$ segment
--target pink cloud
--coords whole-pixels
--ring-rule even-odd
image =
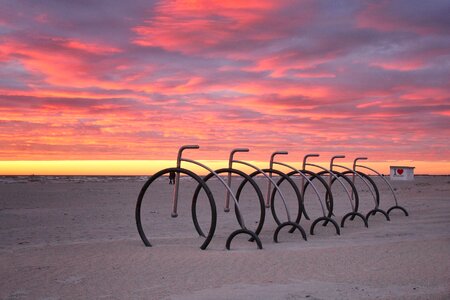
[[[285,149],[300,157],[305,152],[320,152],[326,156],[337,152],[351,155],[367,155],[374,159],[435,159],[449,156],[448,127],[449,105],[448,35],[442,31],[446,23],[439,9],[415,3],[426,10],[424,16],[416,15],[405,2],[349,3],[344,6],[334,3],[307,1],[160,1],[156,4],[148,3],[110,4],[95,3],[92,12],[72,1],[70,17],[59,2],[47,6],[37,4],[32,8],[18,3],[18,9],[0,8],[0,114],[0,159],[173,159],[180,144],[200,143],[206,151],[192,155],[203,159],[226,158],[230,149],[237,146],[251,147],[252,151],[248,158],[266,160],[274,149]]]
[[[371,28],[385,32],[398,31],[411,31],[423,35],[448,32],[448,10],[450,7],[447,1],[436,1],[432,2],[400,0],[402,1],[385,1],[369,2],[358,16],[357,20],[360,27],[364,27]]]

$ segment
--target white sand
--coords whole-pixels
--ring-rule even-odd
[[[213,183],[218,210],[218,221],[216,235],[206,252],[198,248],[203,240],[196,235],[190,219],[189,200],[192,184],[188,180],[183,182],[178,219],[170,218],[170,186],[160,181],[152,192],[155,199],[150,213],[151,231],[149,238],[155,247],[145,248],[137,233],[134,216],[136,199],[143,181],[129,181],[68,183],[43,182],[0,184],[0,299],[277,299],[450,299],[450,177],[417,177],[414,182],[394,182],[401,205],[408,209],[410,216],[406,217],[400,212],[393,213],[388,223],[381,214],[370,218],[368,228],[363,227],[361,220],[349,221],[338,237],[331,227],[316,226],[316,236],[309,235],[309,221],[300,221],[308,234],[308,242],[303,241],[298,233],[288,234],[286,228],[280,235],[280,243],[276,244],[271,239],[276,226],[268,209],[261,237],[264,249],[259,250],[243,236],[237,236],[230,251],[225,250],[225,242],[229,233],[238,228],[233,213],[223,213],[223,189],[219,189],[217,181]],[[341,191],[337,191],[336,213],[338,222],[349,204]],[[382,188],[382,207],[386,209],[393,204],[387,189]],[[254,226],[255,218],[248,207],[246,222],[248,227]],[[208,217],[207,206],[199,205],[199,215],[207,221]],[[308,208],[311,216],[318,216],[320,210],[310,202]],[[364,212],[371,207],[370,197],[360,200]]]

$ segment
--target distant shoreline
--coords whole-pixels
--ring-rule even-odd
[[[0,177],[25,177],[40,176],[42,177],[46,176],[73,177],[81,176],[86,177],[137,177],[146,176],[150,176],[153,174],[139,175],[141,174],[133,175],[119,175],[121,174],[115,175],[95,175],[91,174],[83,175],[85,174],[71,175],[50,174],[41,175],[39,174],[20,175],[16,175],[0,174]],[[414,174],[414,176],[450,176],[450,174]],[[389,173],[385,175],[389,176]]]
[[[96,183],[119,182],[130,181],[143,182],[147,180],[151,177],[151,174],[147,175],[0,175],[0,184],[15,184],[38,183]],[[446,177],[450,177],[450,175],[419,174],[414,177],[435,177],[439,178]],[[181,178],[186,178],[187,176],[181,173]],[[168,174],[161,178],[164,179],[168,178]],[[221,174],[222,179],[226,177],[225,175]],[[378,175],[369,175],[373,177]],[[383,176],[389,177],[388,174]],[[234,175],[232,177],[240,177]],[[204,175],[200,175],[201,178]]]

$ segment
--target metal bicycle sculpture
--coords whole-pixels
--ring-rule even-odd
[[[255,181],[253,179],[256,175],[261,175],[268,179],[269,183],[276,184],[271,177],[266,173],[272,172],[287,179],[294,190],[299,204],[296,221],[293,221],[287,207],[285,197],[278,185],[275,189],[278,193],[283,201],[287,217],[287,222],[281,222],[277,216],[275,211],[272,208],[272,214],[278,226],[277,227],[274,233],[273,240],[278,243],[278,234],[283,227],[290,226],[294,229],[298,229],[302,235],[303,239],[307,240],[306,234],[303,228],[298,224],[302,213],[302,200],[300,192],[294,182],[283,173],[277,170],[261,169],[254,165],[244,161],[233,159],[236,152],[249,152],[249,149],[245,148],[236,148],[231,151],[229,158],[229,168],[221,170],[224,172],[228,172],[228,186],[231,186],[232,179],[231,172],[243,172],[233,168],[233,164],[241,164],[250,167],[256,171],[244,177],[237,190],[235,195],[232,194],[230,190],[227,190],[225,201],[225,212],[229,212],[230,195],[235,197],[235,204],[238,203],[243,189],[248,182],[253,186]],[[193,215],[196,215],[195,210],[197,190],[192,201],[193,209]],[[261,230],[264,222],[259,222],[259,226],[255,232],[258,235]],[[272,207],[268,197],[266,200],[266,208]],[[201,235],[202,231],[201,228],[196,225],[197,232]],[[203,178],[205,182],[211,178],[211,174]],[[238,221],[241,225],[242,220],[240,216],[236,215]],[[264,204],[262,204],[262,211],[264,211]]]
[[[373,180],[371,182],[375,192],[376,196],[376,200],[377,206],[371,211],[366,215],[368,219],[370,215],[374,215],[378,212],[382,213],[388,221],[390,220],[389,216],[391,211],[396,210],[401,210],[406,216],[410,216],[409,215],[406,209],[398,204],[398,200],[395,192],[392,186],[386,178],[381,174],[372,168],[362,165],[357,164],[357,160],[367,160],[367,157],[359,157],[354,160],[353,166],[353,170],[363,175],[363,172],[357,171],[357,168],[360,168],[371,171],[377,175],[377,177],[380,177],[389,188],[392,194],[395,204],[395,205],[391,207],[385,212],[379,208],[380,202],[380,194],[377,186]],[[365,174],[367,178],[371,178],[370,177]]]
[[[320,205],[322,212],[322,216],[314,220],[310,228],[310,234],[314,235],[314,228],[316,224],[322,221],[326,221],[325,226],[329,221],[334,225],[337,234],[340,235],[340,230],[338,225],[335,220],[332,219],[333,213],[333,198],[330,187],[327,183],[322,177],[311,171],[305,169],[307,157],[316,157],[320,155],[316,154],[309,154],[305,155],[303,162],[303,166],[301,170],[294,167],[288,164],[276,161],[275,160],[275,156],[280,154],[284,155],[288,154],[287,151],[279,151],[272,154],[270,162],[271,170],[273,167],[273,165],[277,165],[285,167],[291,170],[290,172],[286,174],[288,177],[295,176],[300,176],[302,180],[302,196],[303,202],[305,202],[306,188],[310,185],[316,195]],[[311,180],[317,179],[319,183],[321,183],[326,192],[326,199],[325,201],[323,199],[318,189]],[[306,219],[310,219],[303,204],[303,214]],[[285,178],[281,178],[277,183],[277,185],[281,184]],[[305,180],[309,184],[305,186]],[[326,213],[325,205],[328,208]],[[272,203],[273,199],[274,194],[272,194]]]
[[[229,250],[234,237],[240,234],[246,234],[250,236],[249,241],[255,241],[258,248],[262,250],[262,245],[259,235],[263,227],[265,219],[265,208],[271,208],[272,215],[277,225],[273,238],[274,242],[278,242],[278,236],[281,229],[285,227],[291,227],[290,232],[294,232],[296,228],[301,232],[303,239],[307,240],[306,233],[299,223],[303,214],[306,219],[310,219],[304,207],[305,196],[307,188],[311,186],[320,204],[322,216],[314,219],[310,227],[310,234],[314,236],[314,228],[318,223],[323,221],[323,227],[332,222],[338,235],[340,234],[339,226],[333,218],[334,200],[331,188],[334,182],[338,182],[344,190],[350,202],[352,210],[343,216],[340,226],[343,227],[347,218],[352,220],[356,217],[361,218],[367,228],[369,217],[378,213],[383,214],[389,222],[389,213],[394,210],[401,210],[408,217],[407,209],[399,205],[393,188],[383,175],[371,168],[356,163],[360,160],[366,160],[366,157],[358,157],[354,159],[353,168],[349,168],[334,162],[335,159],[344,158],[344,154],[331,157],[329,169],[306,161],[310,157],[318,157],[318,154],[308,154],[304,156],[302,168],[298,169],[286,163],[274,160],[277,155],[287,155],[288,151],[277,151],[272,153],[269,164],[269,168],[261,169],[250,163],[235,159],[234,155],[239,152],[249,152],[248,148],[237,148],[232,150],[229,157],[228,168],[213,170],[198,161],[182,157],[183,151],[187,149],[199,149],[199,145],[186,145],[181,147],[178,152],[176,167],[163,169],[150,177],[145,183],[140,191],[136,205],[135,214],[137,229],[144,244],[148,247],[152,246],[143,228],[142,209],[142,204],[149,188],[156,180],[170,173],[175,173],[175,177],[171,216],[175,218],[178,214],[178,199],[181,173],[193,179],[197,184],[192,200],[191,207],[192,219],[195,229],[199,235],[205,238],[200,247],[203,251],[209,245],[215,233],[217,222],[217,211],[214,197],[206,182],[212,178],[216,178],[226,189],[224,212],[230,212],[230,196],[234,201],[234,211],[240,228],[232,232],[227,239],[225,248]],[[242,191],[248,182],[256,193],[259,212],[257,227],[253,230],[247,228],[239,204]],[[370,170],[381,178],[388,186],[394,198],[395,204],[386,211],[380,209],[380,195],[378,187],[373,179],[359,169]],[[358,212],[359,204],[359,198],[355,183],[356,178],[360,179],[367,187],[373,197],[375,206],[365,216]],[[203,190],[207,198],[211,214],[211,222],[205,234],[198,221],[197,214],[197,205],[199,193]],[[285,180],[292,187],[298,204],[297,214],[294,220],[291,216],[285,197],[280,187]],[[182,162],[194,164],[207,170],[210,173],[202,178],[193,172],[180,166]],[[275,207],[276,194],[280,196],[287,216],[287,221],[282,222],[278,216]],[[267,196],[265,200],[260,189],[253,177],[262,176],[268,180]],[[231,188],[232,175],[239,175],[242,179],[235,193]],[[233,164],[245,165],[255,170],[252,174],[247,174],[240,170],[233,168]],[[301,193],[294,181],[294,177],[301,177]],[[292,171],[286,173],[274,168],[274,165],[281,166]],[[323,199],[315,183],[321,184],[320,190],[325,191],[325,199]],[[306,169],[307,165],[322,170],[317,173]],[[227,174],[227,182],[221,178],[219,174]],[[278,181],[274,181],[273,173],[279,177]],[[335,167],[346,170],[342,172],[336,171]],[[328,183],[323,177],[328,175]],[[346,177],[351,175],[352,179]]]
[[[255,238],[261,231],[263,227],[265,219],[264,198],[256,182],[247,174],[239,170],[233,168],[231,164],[229,167],[213,171],[211,169],[209,174],[202,178],[205,183],[212,178],[218,178],[226,188],[227,196],[225,200],[224,212],[230,212],[230,196],[233,198],[235,206],[235,212],[237,220],[241,228],[231,234],[226,243],[226,248],[230,249],[231,240],[238,234],[242,233],[246,233],[251,236],[250,241],[256,241],[260,250],[262,247],[259,238]],[[259,205],[259,218],[257,222],[258,226],[254,231],[250,231],[246,226],[242,215],[240,211],[239,204],[240,194],[242,189],[238,189],[238,192],[234,193],[231,188],[231,174],[238,175],[243,178],[243,182],[249,182],[257,194],[257,198]],[[197,219],[197,213],[196,209],[199,193],[201,189],[201,185],[199,184],[196,189],[193,196],[191,209],[195,228],[200,236],[205,236],[200,226]],[[226,173],[228,177],[228,183],[218,176],[218,174]],[[232,151],[231,157],[236,152],[242,151],[242,149],[236,149]]]
[[[364,183],[368,190],[371,194],[375,204],[374,208],[365,215],[368,222],[370,215],[375,215],[376,213],[380,213],[385,216],[386,220],[390,221],[389,215],[383,210],[379,208],[380,200],[380,196],[378,188],[376,184],[371,177],[363,172],[357,170],[356,168],[357,166],[369,169],[376,173],[376,171],[367,167],[363,166],[357,165],[357,160],[366,160],[366,157],[358,157],[354,159],[353,168],[349,168],[338,164],[334,164],[335,168],[336,166],[345,170],[342,174],[347,175],[352,175],[352,182],[354,185],[357,177]]]
[[[331,158],[330,164],[330,168],[328,169],[313,163],[307,163],[305,158],[303,167],[305,170],[306,166],[311,166],[323,170],[315,174],[319,176],[323,176],[325,175],[329,176],[329,186],[331,190],[332,184],[336,181],[341,185],[347,195],[352,208],[352,210],[343,216],[340,226],[344,228],[345,222],[349,217],[352,220],[357,216],[363,220],[365,226],[368,227],[368,223],[365,216],[358,212],[359,204],[359,198],[356,187],[353,183],[347,176],[332,169],[336,166],[333,160],[340,158],[345,158],[345,155],[336,155]],[[327,196],[327,207],[332,215],[333,208],[330,204],[329,198],[331,194]],[[310,234],[313,235],[315,226],[320,220],[316,220],[311,226]],[[349,191],[346,184],[351,187],[352,192]],[[324,226],[330,221],[325,219]],[[310,182],[305,182],[306,187]],[[311,156],[319,156],[316,154],[314,155],[308,155]]]
[[[299,190],[294,181],[281,171],[274,169],[270,166],[271,168],[261,169],[254,165],[244,161],[234,159],[234,153],[239,152],[248,152],[248,149],[244,148],[245,149],[236,149],[230,154],[229,165],[232,167],[233,163],[247,166],[255,170],[254,172],[248,175],[252,178],[256,176],[261,175],[268,180],[268,189],[266,201],[266,208],[271,208],[272,215],[277,225],[277,227],[274,233],[273,238],[274,242],[278,243],[278,236],[281,229],[287,226],[291,226],[293,228],[289,231],[292,232],[298,229],[302,235],[303,238],[306,242],[307,237],[303,227],[299,224],[303,211],[303,199]],[[294,191],[298,205],[297,215],[294,222],[291,216],[286,202],[286,198],[281,189],[279,184],[272,179],[272,174],[276,174],[282,178],[286,179]],[[273,203],[275,198],[275,194],[279,195],[282,201],[286,213],[287,221],[282,222],[276,212]],[[244,180],[239,187],[236,194],[239,195],[247,181]],[[274,188],[271,198],[270,196],[271,188],[272,184]]]
[[[207,248],[215,232],[217,220],[217,212],[214,198],[211,191],[205,181],[213,176],[219,180],[231,194],[235,204],[235,209],[239,224],[241,228],[231,233],[226,242],[226,247],[229,251],[232,239],[237,235],[244,233],[250,235],[252,240],[256,241],[258,248],[262,250],[262,244],[256,232],[250,230],[246,228],[243,217],[240,211],[238,202],[232,190],[218,174],[228,172],[240,175],[249,181],[256,191],[259,201],[262,207],[259,223],[261,228],[264,222],[265,213],[262,194],[257,185],[248,175],[238,170],[222,169],[215,171],[200,162],[182,157],[183,151],[187,149],[199,149],[199,145],[186,145],[179,148],[177,159],[177,167],[164,169],[151,176],[149,180],[144,184],[138,197],[135,214],[138,231],[142,240],[146,246],[151,246],[142,226],[141,209],[144,196],[150,185],[157,179],[171,172],[176,173],[173,197],[173,203],[171,215],[174,218],[178,216],[178,197],[180,181],[180,174],[184,174],[194,179],[198,184],[197,188],[194,194],[196,200],[199,193],[202,188],[207,196],[210,204],[211,212],[211,224],[206,235],[200,229],[195,210],[192,204],[192,216],[195,228],[200,235],[206,238],[200,248],[203,250]],[[183,161],[197,165],[209,171],[211,173],[203,179],[193,172],[181,167]],[[262,229],[256,228],[258,233]]]

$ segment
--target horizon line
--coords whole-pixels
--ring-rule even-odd
[[[13,175],[19,175],[28,176],[32,174],[37,175],[60,176],[76,175],[83,176],[145,176],[166,168],[176,166],[176,160],[18,160],[14,161],[0,161],[0,175],[4,176]],[[415,168],[415,174],[443,175],[450,174],[450,161],[441,160],[437,161],[390,160],[388,161],[367,161],[363,164],[368,166],[383,174],[389,174],[390,170],[390,166],[403,165],[409,165]],[[228,167],[228,160],[205,160],[199,159],[198,161],[203,163],[213,170],[221,168]],[[183,162],[182,167],[195,172],[200,175],[210,173],[198,166]],[[267,168],[270,162],[266,161],[259,161],[247,160],[251,163],[260,168]],[[301,162],[284,161],[284,163],[291,164],[296,168],[301,169]],[[315,161],[315,164],[328,168],[330,162],[322,161]],[[348,167],[352,167],[353,161],[340,162],[340,164]],[[253,170],[246,166],[238,166],[241,171]]]

